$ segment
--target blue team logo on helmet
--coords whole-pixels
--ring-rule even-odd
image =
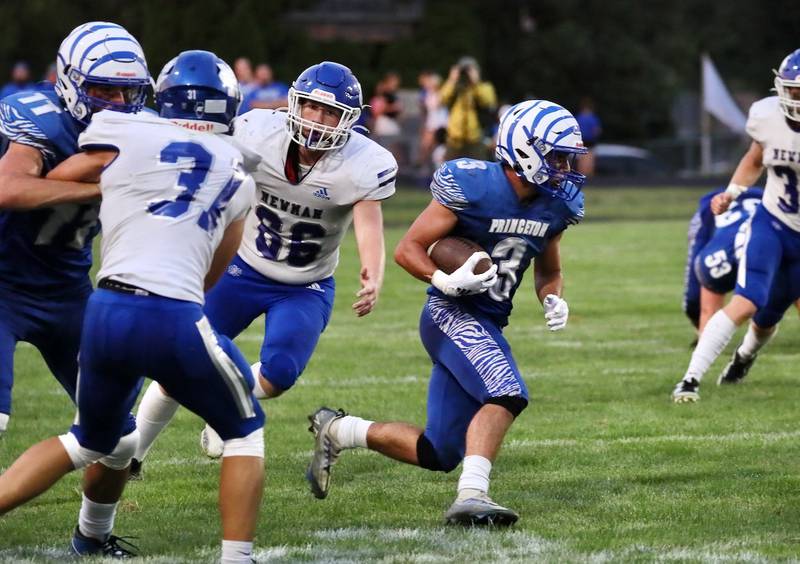
[[[156,105],[162,117],[180,122],[185,127],[196,130],[215,132],[227,132],[238,110],[242,97],[238,82],[231,68],[221,59],[211,52],[200,50],[194,50],[183,52],[166,64],[159,75],[156,85]]]
[[[573,115],[560,105],[544,100],[530,100],[513,105],[501,117],[497,136],[496,157],[510,166],[519,177],[535,185],[544,192],[568,201],[576,197],[586,179],[584,175],[571,171],[575,155],[586,153],[579,127]]]
[[[143,51],[137,40],[120,25],[108,22],[90,22],[75,28],[61,44],[57,57],[57,79],[55,90],[62,99],[71,115],[80,121],[87,122],[93,112],[102,109],[132,113],[140,111],[144,106],[148,89],[152,84]],[[119,89],[123,101],[114,101],[96,95],[97,90]]]
[[[326,61],[310,67],[303,71],[294,82],[288,93],[288,109],[287,128],[294,141],[301,145],[314,150],[328,150],[340,148],[348,141],[353,126],[359,118],[363,104],[361,86],[349,68],[337,63]],[[330,106],[341,112],[338,124],[334,126],[327,126],[301,117],[302,105],[308,101],[312,101]]]
[[[773,70],[776,76],[774,81],[775,89],[778,95],[781,109],[784,115],[788,118],[795,121],[800,121],[800,48],[784,58],[778,70]]]

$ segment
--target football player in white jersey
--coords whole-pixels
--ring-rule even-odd
[[[202,310],[205,290],[216,282],[238,247],[246,215],[251,205],[256,185],[242,168],[243,155],[222,137],[184,128],[149,113],[125,114],[104,111],[96,114],[78,142],[84,152],[69,159],[50,174],[60,180],[99,182],[103,199],[100,210],[103,233],[98,289],[88,301],[79,360],[81,370],[77,393],[78,417],[68,433],[39,443],[22,455],[0,478],[0,515],[48,489],[65,474],[101,459],[111,459],[113,468],[126,468],[134,453],[138,437],[123,436],[123,430],[145,375],[158,380],[173,397],[212,424],[224,440],[220,501],[223,562],[251,562],[252,545],[263,484],[263,412],[251,393],[252,381],[249,364],[229,339],[215,333]],[[162,108],[169,103],[171,117],[230,125],[241,99],[237,82],[230,68],[212,53],[195,51],[181,54],[171,65],[186,59],[184,81],[161,96]]]
[[[253,175],[257,186],[256,203],[247,218],[241,248],[221,280],[208,294],[205,312],[215,329],[233,339],[262,314],[266,314],[265,333],[259,362],[252,366],[255,383],[254,394],[259,398],[275,398],[293,386],[307,364],[332,312],[335,287],[333,274],[337,265],[340,244],[352,219],[361,263],[360,278],[361,288],[352,307],[358,316],[368,315],[376,304],[382,283],[385,264],[381,201],[394,194],[397,164],[390,152],[352,129],[362,110],[361,86],[349,68],[333,62],[323,62],[304,70],[290,88],[288,112],[255,109],[237,118],[234,124],[234,137],[239,144],[262,157]],[[144,395],[136,418],[142,435],[133,466],[138,466],[158,433],[172,417],[177,406],[153,383]],[[207,426],[200,439],[208,455],[219,453],[214,431]]]
[[[704,374],[726,346],[739,326],[752,318],[744,338],[718,379],[718,384],[737,383],[743,379],[754,362],[757,353],[774,336],[778,323],[789,306],[800,297],[800,199],[798,195],[798,175],[800,171],[800,49],[785,57],[774,77],[777,95],[759,100],[751,106],[746,129],[753,140],[748,151],[741,160],[726,191],[714,197],[711,206],[715,215],[725,212],[732,201],[767,170],[767,181],[762,203],[753,216],[750,233],[738,271],[735,293],[729,304],[710,318],[702,334],[683,379],[677,384],[672,394],[673,400],[678,403],[697,401],[699,384]]]

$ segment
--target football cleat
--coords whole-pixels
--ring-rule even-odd
[[[739,355],[738,348],[734,352],[732,359],[723,370],[717,381],[717,385],[730,384],[735,384],[740,382],[744,379],[757,357],[757,355],[752,356],[751,358],[746,360]]]
[[[126,559],[135,557],[139,548],[123,538],[112,535],[104,542],[84,535],[80,532],[79,527],[76,528],[70,544],[70,552],[76,556],[102,556],[119,559]]]
[[[700,399],[698,390],[699,386],[698,380],[694,378],[690,378],[692,379],[679,381],[672,393],[672,398],[675,403],[689,403],[698,401]]]
[[[330,427],[333,422],[348,415],[342,410],[335,411],[326,407],[322,407],[308,417],[311,424],[308,430],[315,436],[315,444],[312,459],[306,471],[306,478],[310,485],[313,495],[319,499],[323,499],[327,496],[330,482],[330,476],[331,468],[335,463],[342,449],[336,443],[330,433]]]
[[[143,462],[135,458],[132,458],[130,466],[128,480],[131,481],[138,481],[142,480],[142,468]]]
[[[224,448],[224,442],[221,438],[207,423],[200,435],[200,441],[201,447],[204,452],[209,458],[216,459],[222,456]]]
[[[515,512],[494,502],[486,493],[462,500],[456,500],[445,513],[445,523],[467,526],[509,526],[514,524],[520,516]]]

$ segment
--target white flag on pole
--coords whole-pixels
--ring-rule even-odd
[[[709,56],[705,53],[702,57],[703,105],[704,110],[708,112],[733,131],[742,134],[746,134],[746,116],[733,99]]]

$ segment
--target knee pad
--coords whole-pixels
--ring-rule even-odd
[[[122,470],[127,468],[135,454],[139,441],[139,433],[138,429],[134,429],[133,431],[121,437],[114,450],[108,455],[98,461],[105,466],[113,470]]]
[[[515,419],[527,406],[529,404],[527,399],[520,396],[501,396],[490,398],[484,403],[498,405],[508,410]]]
[[[301,369],[297,364],[293,357],[281,352],[275,352],[262,361],[260,370],[262,375],[273,385],[283,391],[292,387],[301,373]]]
[[[264,449],[263,426],[259,428],[246,436],[241,438],[231,439],[224,442],[222,457],[237,456],[247,456],[264,458]]]
[[[65,449],[75,469],[78,470],[86,467],[94,463],[103,458],[104,454],[100,452],[88,449],[81,446],[76,436],[70,432],[58,437]]]

